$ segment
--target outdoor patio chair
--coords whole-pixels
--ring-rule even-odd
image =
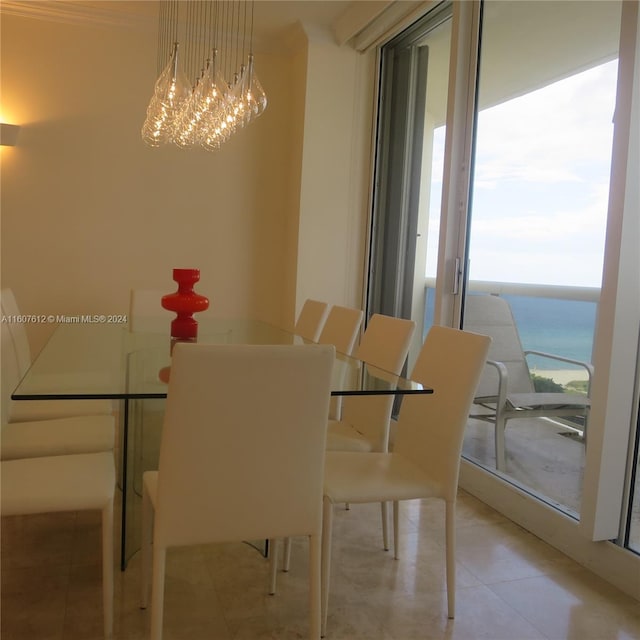
[[[467,296],[464,317],[464,329],[470,331],[490,336],[492,341],[486,366],[477,389],[474,404],[485,411],[471,413],[471,417],[495,423],[495,443],[496,469],[506,471],[505,428],[508,420],[518,418],[553,417],[564,417],[581,416],[584,422],[582,434],[586,434],[588,416],[590,407],[590,391],[593,369],[592,364],[548,353],[523,349],[516,323],[509,304],[505,299],[494,295],[477,294]],[[536,392],[527,359],[530,354],[582,367],[587,371],[587,395],[558,392]]]

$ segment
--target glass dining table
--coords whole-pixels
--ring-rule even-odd
[[[118,441],[118,484],[122,494],[120,564],[123,571],[130,557],[140,548],[141,484],[144,471],[157,468],[164,404],[168,388],[165,381],[171,364],[169,333],[133,332],[121,324],[87,322],[59,324],[11,396],[13,400],[96,399],[112,399],[119,418]],[[370,366],[358,359],[337,352],[332,377],[332,396],[393,394],[397,395],[434,393],[431,389],[409,380]],[[245,319],[206,319],[199,322],[198,342],[228,344],[304,344],[309,342],[296,335],[261,321]]]

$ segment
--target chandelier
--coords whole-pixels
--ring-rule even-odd
[[[198,148],[214,151],[233,135],[263,113],[267,105],[267,98],[255,72],[253,50],[253,20],[254,0],[160,0],[158,31],[158,76],[141,131],[143,141],[153,148],[174,144],[183,149]],[[180,9],[187,14],[181,22]],[[184,46],[180,47],[180,35]]]

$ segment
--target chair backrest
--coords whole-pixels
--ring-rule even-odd
[[[356,351],[356,357],[373,366],[396,375],[400,374],[404,365],[416,325],[415,321],[378,314],[374,314],[370,319],[361,341]],[[342,420],[352,425],[372,443],[375,451],[386,451],[388,447],[390,422],[394,399],[392,395],[350,396],[344,398],[342,410]]]
[[[19,364],[13,338],[8,323],[1,323],[0,329],[1,333],[0,355],[1,365],[1,395],[0,400],[1,414],[0,416],[1,424],[5,424],[8,420],[11,400],[10,399],[11,394],[21,379]]]
[[[31,354],[27,334],[25,328],[24,323],[11,321],[7,323],[13,344],[17,360],[19,377],[21,378],[25,375],[31,364]],[[14,319],[20,316],[20,311],[13,292],[9,287],[0,291],[0,301],[3,318]]]
[[[312,299],[307,299],[303,305],[295,325],[294,330],[295,334],[317,343],[329,311],[329,305],[325,302]]]
[[[504,363],[508,372],[508,393],[531,393],[535,391],[517,327],[509,304],[504,298],[493,295],[476,294],[467,296],[465,304],[464,325],[465,330],[489,336],[492,340],[487,359]],[[476,394],[476,398],[485,398],[497,395],[498,375],[494,366],[487,366],[483,372]]]
[[[161,305],[161,297],[171,292],[152,289],[132,289],[130,293],[129,318],[129,330],[134,332],[163,333],[169,336],[172,319],[176,316],[172,312],[165,310]]]
[[[369,364],[395,374],[400,375],[405,362],[410,344],[416,325],[415,321],[375,313],[370,319],[355,355],[358,359],[363,360]]]
[[[394,447],[394,452],[412,461],[424,470],[439,485],[442,492],[441,497],[454,501],[457,487],[461,452],[465,428],[476,387],[485,363],[491,339],[486,336],[440,326],[432,326],[428,333],[411,375],[412,379],[434,389],[433,395],[408,395],[403,398],[399,416]]]
[[[351,355],[358,336],[363,317],[363,310],[336,305],[332,306],[318,340],[322,344],[333,344],[337,352],[342,353],[347,355]]]
[[[272,538],[319,533],[321,528],[322,488],[331,374],[336,349],[328,345],[219,345],[182,343],[175,346],[160,451],[154,542],[162,547],[244,539]]]

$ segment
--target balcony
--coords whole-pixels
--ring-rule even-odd
[[[578,421],[554,418],[510,419],[505,433],[507,456],[506,475],[514,482],[577,517],[580,509],[585,451],[583,425]],[[525,349],[538,350],[590,362],[595,324],[595,315],[599,294],[598,289],[488,282],[469,282],[469,292],[500,295],[509,301]],[[470,420],[463,451],[465,457],[495,471],[494,428],[492,423],[479,420]],[[570,392],[579,392],[587,377],[584,369],[562,364],[561,368],[553,369],[543,360],[530,360],[531,373],[542,383],[550,381]]]
[[[463,447],[463,456],[577,519],[580,513],[585,452],[584,425],[577,419],[539,418],[509,419],[505,433],[506,449],[506,469],[503,473],[496,470],[493,423],[477,419],[469,420]],[[590,362],[595,328],[596,311],[600,290],[595,288],[536,285],[496,282],[470,281],[468,287],[469,292],[503,296],[509,301],[524,348],[558,354],[562,356]],[[586,370],[565,365],[554,370],[541,360],[530,360],[531,373],[543,384],[557,385],[571,393],[585,392],[587,383]],[[427,279],[425,283],[425,334],[433,319],[434,279]],[[630,548],[640,551],[640,511],[636,499],[629,544]],[[640,491],[640,480],[636,479],[636,496]]]

